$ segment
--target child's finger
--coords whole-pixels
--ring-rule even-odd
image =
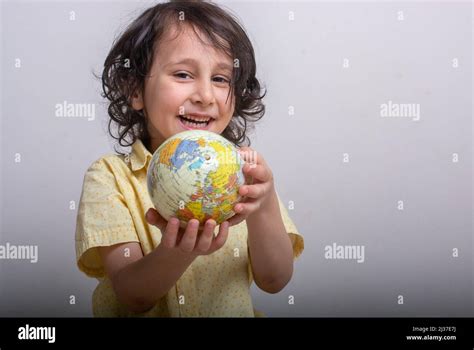
[[[239,149],[239,153],[242,159],[247,163],[255,164],[259,164],[261,160],[261,159],[260,155],[256,151],[249,147],[240,147]]]
[[[167,225],[167,221],[153,208],[150,208],[146,213],[145,217],[149,224],[153,225],[160,229],[162,231],[164,231]]]
[[[241,215],[237,214],[235,215],[229,219],[228,218],[229,226],[233,226],[238,224],[245,220],[246,218],[246,216],[245,215]]]
[[[250,201],[242,203],[242,202],[239,203],[235,205],[234,210],[237,213],[241,215],[248,215],[253,212],[259,209],[260,207],[260,201],[258,200],[253,200],[255,201]]]
[[[185,252],[188,253],[192,252],[195,246],[196,242],[197,234],[198,234],[199,222],[197,219],[193,219],[188,222],[186,229],[182,238],[179,244],[180,249]]]
[[[207,220],[204,226],[204,230],[202,232],[199,236],[195,249],[197,252],[202,254],[207,252],[209,249],[211,245],[212,241],[214,237],[214,230],[216,226],[216,222],[214,220],[210,219],[208,220]]]
[[[176,245],[179,228],[179,220],[176,218],[170,218],[163,233],[161,243],[164,247],[169,248],[174,248]]]
[[[260,164],[252,166],[253,165],[246,164],[243,169],[243,171],[245,175],[253,177],[262,182],[266,182],[270,180],[271,180],[272,175],[268,168]]]
[[[225,243],[227,239],[228,235],[229,227],[229,221],[225,221],[220,224],[219,229],[218,235],[216,237],[212,242],[209,250],[213,252],[221,248]]]
[[[256,198],[263,197],[267,191],[268,187],[266,183],[262,184],[246,185],[240,187],[239,189],[239,193],[241,196],[245,196],[251,198]]]

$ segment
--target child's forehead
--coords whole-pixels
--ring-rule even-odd
[[[220,61],[232,61],[231,57],[221,49],[216,47],[206,35],[196,28],[196,32],[189,26],[185,26],[182,28],[177,28],[173,26],[166,31],[159,42],[156,53],[163,62],[169,60],[180,58],[192,57],[197,58],[204,56],[213,58]]]
[[[160,41],[160,45],[162,48],[171,49],[175,48],[178,49],[186,49],[191,47],[200,46],[213,46],[210,40],[197,28],[193,28],[188,25],[181,25],[178,29],[178,26],[174,25],[165,31]]]

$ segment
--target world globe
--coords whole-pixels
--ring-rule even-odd
[[[154,153],[147,171],[147,185],[149,194],[153,204],[161,216],[166,220],[175,217],[179,219],[181,228],[186,227],[188,221],[192,219],[198,219],[201,229],[208,219],[214,219],[218,225],[234,215],[233,206],[242,199],[239,193],[239,187],[245,183],[245,177],[242,170],[244,162],[235,146],[226,139],[217,133],[201,130],[189,130],[174,135],[161,144]]]

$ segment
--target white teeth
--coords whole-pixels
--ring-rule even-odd
[[[210,118],[204,119],[197,119],[196,117],[188,116],[190,115],[185,115],[185,118],[193,120],[197,122],[207,122],[211,119]]]
[[[209,124],[204,123],[200,123],[190,122],[186,120],[182,119],[181,119],[183,124],[194,128],[203,128],[207,126]]]

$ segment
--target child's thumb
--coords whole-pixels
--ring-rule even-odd
[[[152,208],[150,208],[146,213],[146,220],[147,220],[149,224],[156,226],[161,230],[166,226],[166,222],[156,210]]]

